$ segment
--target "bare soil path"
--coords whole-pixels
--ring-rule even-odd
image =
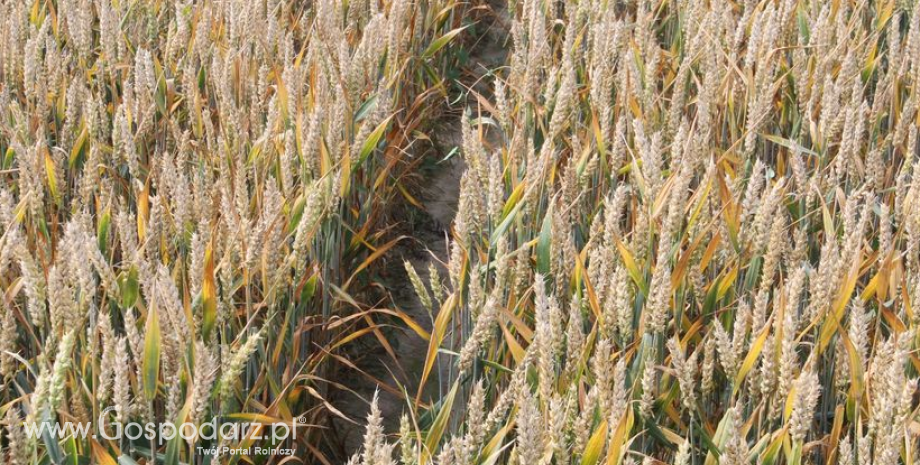
[[[457,209],[460,180],[466,166],[458,155],[442,160],[446,155],[462,144],[461,119],[465,108],[477,109],[475,95],[468,94],[451,108],[447,109],[435,124],[432,136],[436,149],[437,162],[423,164],[419,184],[411,194],[423,205],[423,210],[408,206],[413,210],[398,229],[398,233],[409,237],[387,253],[385,273],[394,305],[430,332],[435,315],[431,315],[415,293],[404,268],[404,261],[411,263],[424,283],[429,284],[429,267],[433,264],[440,274],[442,281],[447,281],[445,265],[449,253],[448,236]],[[356,424],[337,418],[332,425],[342,445],[341,453],[346,457],[360,450],[369,403],[375,392],[379,392],[378,405],[382,412],[386,433],[398,432],[400,415],[406,411],[407,399],[382,389],[367,376],[356,374],[343,381],[345,389],[334,403],[341,412],[355,420]],[[392,358],[379,345],[371,342],[357,364],[362,371],[392,386],[404,386],[411,396],[417,391],[429,344],[410,329],[399,328],[387,335],[402,369],[395,368]],[[507,52],[507,35],[503,1],[494,1],[492,13],[485,15],[478,26],[477,40],[469,45],[470,57],[461,79],[462,86],[467,89],[472,88],[481,95],[490,96],[493,82],[489,74],[505,63]],[[437,383],[437,373],[433,373],[423,396],[437,398],[438,389],[446,389]],[[442,356],[435,370],[448,370],[452,361]]]

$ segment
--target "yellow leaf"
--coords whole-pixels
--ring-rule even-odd
[[[95,439],[90,439],[91,448],[93,456],[97,462],[101,465],[117,465],[117,463],[114,459],[100,443]]]
[[[257,413],[234,413],[226,415],[231,419],[240,420],[244,420],[248,422],[267,424],[280,423],[284,421],[280,418],[274,417],[268,415]]]
[[[605,138],[599,124],[599,119],[596,111],[592,111],[592,116],[591,120],[592,126],[592,131],[594,135],[596,144],[601,157],[603,158],[606,157],[606,147]],[[613,167],[611,168],[615,169],[618,167]]]
[[[603,313],[600,307],[596,293],[587,273],[584,273],[584,257],[583,255],[587,253],[587,249],[585,249],[582,254],[577,257],[578,260],[576,269],[577,269],[580,276],[584,283],[588,298],[588,302],[591,309],[597,319],[603,319]]]
[[[71,150],[68,163],[71,168],[73,167],[79,154],[81,151],[88,137],[89,132],[87,127],[84,124],[80,133]],[[98,168],[92,166],[88,166],[84,169],[92,169],[94,170]]]
[[[503,426],[490,440],[483,448],[480,457],[487,457],[487,460],[482,465],[486,465],[490,463],[494,464],[497,460],[504,448],[499,448],[507,433],[511,427],[510,423]],[[509,444],[505,446],[506,447],[511,444]]]
[[[520,182],[514,189],[503,207],[502,212],[502,218],[506,217],[514,208],[519,200],[523,196],[526,182]]]
[[[203,308],[202,329],[202,333],[204,340],[208,340],[216,322],[217,310],[217,302],[215,276],[215,269],[213,253],[213,240],[207,247],[205,251],[203,280],[202,287],[202,304]]]
[[[582,457],[581,465],[594,465],[597,463],[606,441],[607,435],[608,425],[605,419],[598,427],[587,444]]]
[[[374,311],[391,315],[399,318],[417,334],[426,341],[430,339],[430,334],[423,328],[410,316],[401,310],[395,309],[375,309]]]
[[[366,327],[359,330],[352,331],[337,341],[329,348],[332,350],[342,346],[354,340],[374,331],[375,328],[371,327]]]
[[[277,100],[279,104],[282,119],[287,119],[289,114],[288,103],[288,92],[284,83],[284,82],[279,73],[276,73],[276,80]]]
[[[626,442],[626,438],[633,426],[633,409],[629,408],[621,419],[614,434],[610,439],[608,458],[607,465],[615,465],[620,462],[621,454],[621,450]]]
[[[671,190],[675,183],[677,175],[676,173],[669,177],[661,188],[655,200],[654,200],[652,213],[653,217],[657,217],[660,215],[661,211],[671,198]]]
[[[398,189],[403,196],[409,203],[418,208],[423,209],[425,208],[416,198],[409,193],[407,189],[404,187],[402,183],[398,182],[397,181],[396,185]]]
[[[792,387],[790,389],[784,404],[783,415],[784,421],[788,421],[791,415],[793,409],[794,401],[796,393],[796,383],[792,383]]]
[[[44,150],[44,162],[48,185],[48,186],[53,198],[57,201],[59,199],[58,182],[55,170],[55,164],[53,159],[51,156],[49,151]]]
[[[146,237],[146,227],[147,219],[149,216],[149,179],[138,196],[137,201],[137,229],[139,242],[143,243]]]
[[[684,442],[684,438],[674,431],[668,428],[664,427],[659,427],[662,433],[669,442],[674,446],[678,446]]]
[[[430,339],[425,363],[419,384],[418,393],[416,397],[416,406],[422,396],[425,384],[437,358],[439,348],[449,325],[454,310],[457,305],[457,299],[455,294],[451,294],[446,300],[436,318],[434,325],[432,337]]]
[[[766,340],[770,331],[771,325],[767,322],[758,337],[751,346],[735,379],[733,391],[733,395],[736,395],[746,375],[753,367],[763,349]],[[767,354],[768,356],[772,356],[772,354]]]
[[[738,267],[736,266],[731,269],[726,277],[720,283],[717,293],[717,298],[720,299],[725,296],[727,292],[734,283],[738,275]]]
[[[516,339],[505,326],[504,323],[500,325],[504,336],[509,349],[516,363],[520,363],[523,359],[525,354],[525,351],[517,341]]]
[[[700,272],[705,271],[709,264],[716,251],[718,246],[720,243],[722,238],[720,233],[716,233],[709,244],[702,257],[700,261]]]
[[[344,293],[347,290],[349,286],[358,275],[362,271],[379,258],[400,241],[406,238],[406,236],[400,236],[379,247],[370,254],[352,273],[352,274],[346,282],[341,288]]]
[[[617,237],[616,242],[617,249],[620,253],[623,263],[626,268],[628,273],[639,288],[647,296],[648,291],[642,278],[641,273],[636,264],[632,254],[624,244]]]
[[[833,324],[833,319],[837,322],[842,320],[846,305],[849,301],[854,289],[859,276],[860,260],[859,254],[857,254],[846,276],[843,284],[840,288],[833,306],[830,310],[835,318],[826,319],[819,341],[818,354],[821,354],[830,342],[837,329],[837,324]]]

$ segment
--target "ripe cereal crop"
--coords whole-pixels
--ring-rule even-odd
[[[920,93],[920,3],[909,0],[471,0],[266,0],[248,1],[32,0],[2,3],[0,61],[0,456],[5,464],[139,464],[308,463],[364,465],[806,465],[913,465],[920,462],[920,357],[920,161],[917,148]],[[97,422],[190,424],[193,436],[103,437],[28,433],[32,425]],[[258,426],[238,437],[209,436],[212,420]],[[280,425],[297,433],[271,437]]]

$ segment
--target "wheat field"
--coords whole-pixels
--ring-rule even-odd
[[[920,464],[920,158],[920,3],[912,0],[469,0],[11,0],[0,3],[0,388],[0,462],[7,464],[133,464],[579,465]],[[189,424],[190,435],[31,434],[36,425]],[[433,225],[431,202],[457,204],[449,224]],[[260,425],[236,437],[210,434],[222,423]],[[351,430],[364,438],[351,446],[341,439]],[[261,436],[279,424],[294,434]]]

